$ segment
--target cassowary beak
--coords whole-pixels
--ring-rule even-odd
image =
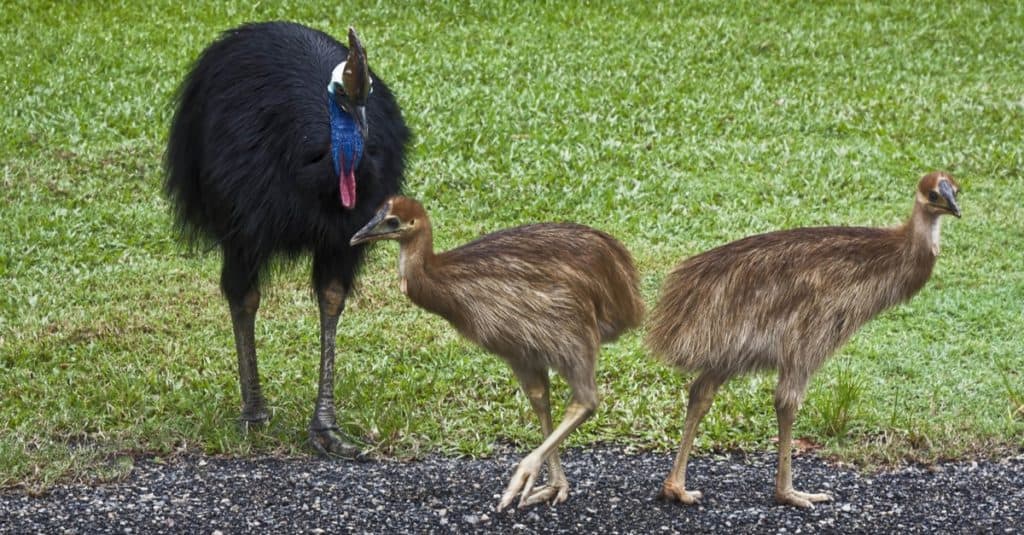
[[[359,244],[397,236],[398,225],[396,218],[389,218],[390,209],[390,205],[384,205],[373,217],[370,221],[354,234],[350,241],[350,245],[354,246]]]
[[[364,140],[366,140],[368,135],[368,127],[366,115],[366,110],[364,105],[354,105],[351,114]]]
[[[947,204],[947,208],[951,214],[958,218],[961,218],[961,212],[956,200],[956,196],[952,186],[948,181],[943,181],[939,183],[939,192],[946,202]]]

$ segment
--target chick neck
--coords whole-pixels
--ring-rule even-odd
[[[905,225],[908,237],[911,242],[911,249],[919,249],[927,252],[933,257],[938,256],[940,251],[941,214],[928,209],[924,202],[918,199],[915,203],[911,216]]]
[[[409,287],[411,280],[414,287],[418,287],[426,277],[426,264],[434,258],[432,231],[429,218],[424,214],[420,220],[420,228],[400,241],[398,266],[399,270],[401,289],[404,294],[411,296]]]

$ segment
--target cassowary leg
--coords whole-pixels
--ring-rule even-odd
[[[518,506],[521,508],[527,506],[534,490],[534,485],[545,460],[555,452],[568,435],[592,415],[597,407],[597,392],[593,368],[593,360],[589,366],[581,365],[573,369],[570,374],[565,374],[567,381],[573,389],[573,394],[561,422],[545,439],[539,447],[534,450],[519,463],[499,503],[498,510],[500,511],[511,505],[517,495],[521,495]]]
[[[346,292],[341,282],[330,282],[319,287],[317,292],[320,315],[321,337],[321,355],[317,396],[314,411],[309,427],[309,436],[312,446],[322,455],[352,459],[360,456],[360,448],[349,442],[339,430],[336,420],[334,397],[334,380],[336,328],[344,306]]]
[[[547,369],[532,369],[530,370],[516,370],[516,374],[526,395],[530,402],[532,408],[540,421],[543,438],[549,437],[553,430],[550,403],[550,384]],[[547,485],[538,488],[526,498],[525,506],[546,502],[554,504],[563,502],[568,498],[569,490],[569,484],[560,463],[559,454],[557,448],[552,451],[547,460],[548,468]]]
[[[257,366],[257,360],[254,335],[255,319],[260,303],[260,293],[257,287],[257,282],[244,262],[238,261],[238,257],[226,252],[222,272],[221,285],[229,303],[238,362],[240,387],[243,406],[240,418],[243,429],[264,424],[269,417],[261,390]]]
[[[683,438],[672,468],[658,496],[659,499],[678,501],[685,504],[696,504],[702,497],[702,492],[686,490],[686,472],[689,456],[700,421],[708,412],[712,404],[714,396],[724,379],[715,374],[708,372],[703,372],[690,386]]]
[[[776,479],[775,499],[777,503],[791,505],[804,508],[812,507],[813,503],[832,500],[828,494],[818,493],[807,493],[796,491],[793,487],[791,465],[792,429],[796,414],[801,404],[806,387],[808,377],[800,373],[787,373],[781,370],[775,396],[775,406],[777,415],[779,431],[778,450],[778,465]]]

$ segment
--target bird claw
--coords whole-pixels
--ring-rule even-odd
[[[317,429],[309,429],[309,439],[311,444],[318,454],[324,457],[345,459],[348,460],[364,460],[365,457],[360,446],[352,442],[351,438],[343,434],[337,428]]]
[[[239,428],[244,433],[261,429],[266,425],[269,420],[269,413],[264,409],[258,409],[252,410],[244,409],[239,418]]]
[[[542,464],[542,460],[527,457],[520,462],[507,487],[501,499],[497,508],[499,512],[510,506],[517,495],[522,495],[517,507],[522,508],[527,506],[530,497]]]
[[[524,498],[525,502],[521,500],[519,507],[526,507],[541,503],[547,502],[553,505],[567,501],[569,490],[568,484],[565,483],[561,485],[551,484],[540,487],[534,490],[528,497]]]
[[[813,508],[814,503],[819,502],[832,501],[832,496],[822,493],[806,493],[797,491],[792,489],[784,492],[777,492],[775,498],[778,504],[794,506],[804,508]]]
[[[658,495],[658,500],[671,501],[676,501],[688,505],[692,505],[696,504],[701,500],[703,496],[701,491],[689,491],[680,487],[666,483],[662,488]]]

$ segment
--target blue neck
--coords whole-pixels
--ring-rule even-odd
[[[332,95],[328,92],[328,105],[330,112],[331,146],[331,153],[335,177],[340,176],[343,171],[347,173],[352,172],[357,168],[363,153],[364,140],[353,118],[347,113],[343,111],[335,101]]]

